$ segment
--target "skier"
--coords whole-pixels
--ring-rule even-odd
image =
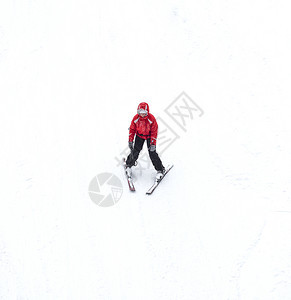
[[[157,152],[156,151],[156,145],[158,130],[158,126],[157,122],[155,118],[149,111],[149,104],[143,102],[138,105],[137,114],[133,118],[129,130],[129,138],[128,145],[131,151],[126,160],[126,173],[130,178],[132,173],[131,167],[134,166],[137,159],[146,139],[149,155],[154,167],[157,172],[156,176],[156,180],[160,180],[163,176],[165,169]],[[135,136],[135,140],[133,144],[133,141]]]

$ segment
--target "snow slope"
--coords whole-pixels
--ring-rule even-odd
[[[186,299],[291,299],[291,266],[290,129],[290,22],[287,1],[159,1],[98,1],[86,0],[18,1],[0,3],[0,77],[1,121],[0,257],[0,299]],[[136,193],[129,193],[122,169],[115,160],[127,146],[128,128],[137,106],[142,101],[148,102],[152,113],[166,121],[178,137],[161,155],[164,164],[174,163],[174,167],[151,197],[144,194],[153,182],[155,172],[152,167],[142,171],[134,170]],[[123,195],[117,204],[106,208],[93,204],[88,193],[88,186],[93,177],[104,172],[114,173],[123,183]],[[186,132],[175,123],[165,111],[184,90],[203,111],[202,117],[195,113],[193,120],[186,118]]]

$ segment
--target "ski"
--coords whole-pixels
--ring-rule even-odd
[[[123,160],[124,164],[123,165],[124,169],[128,184],[130,192],[131,191],[135,191],[135,189],[131,176],[130,178],[126,172],[126,168],[125,159],[124,157]]]
[[[175,165],[169,165],[166,169],[166,170],[161,179],[159,180],[155,180],[155,182],[151,187],[146,193],[148,195],[152,194],[157,187],[166,175],[173,167]]]

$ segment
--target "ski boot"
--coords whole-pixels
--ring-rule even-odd
[[[127,166],[126,165],[125,171],[128,177],[131,178],[132,174],[132,170],[131,167]]]
[[[157,171],[156,177],[156,181],[160,181],[164,175],[165,171],[165,170],[164,166],[163,169],[160,171],[161,170]]]

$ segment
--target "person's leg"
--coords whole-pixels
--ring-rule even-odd
[[[164,167],[160,158],[157,152],[156,153],[156,149],[155,151],[151,151],[149,150],[150,144],[150,139],[147,139],[147,145],[150,158],[156,171],[163,171]]]
[[[136,135],[134,144],[134,148],[132,152],[128,155],[126,162],[126,164],[128,167],[132,167],[135,163],[139,155],[140,151],[141,151],[145,140]]]

